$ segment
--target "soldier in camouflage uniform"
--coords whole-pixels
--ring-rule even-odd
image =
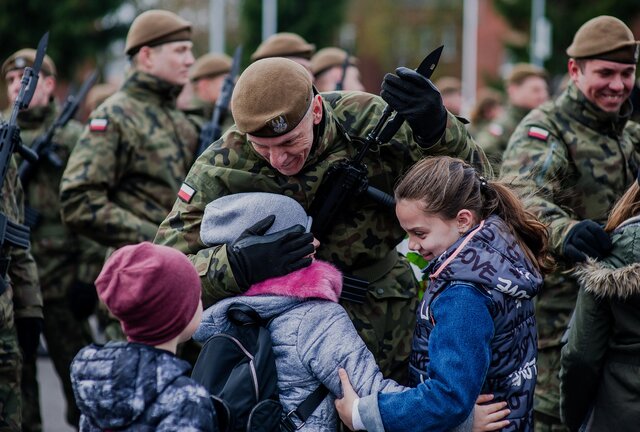
[[[633,84],[638,56],[638,43],[627,26],[615,17],[601,16],[588,21],[580,28],[567,52],[570,58],[568,65],[571,81],[568,87],[556,101],[546,103],[526,116],[515,131],[505,152],[502,173],[525,199],[528,207],[550,226],[550,245],[558,260],[558,270],[547,278],[536,305],[539,341],[538,376],[535,404],[536,431],[566,430],[560,421],[558,377],[561,345],[577,298],[578,285],[566,270],[587,257],[601,258],[610,251],[611,241],[601,226],[614,202],[623,194],[636,177],[640,147],[640,125],[627,120],[632,108],[628,98]]]
[[[67,406],[67,422],[77,427],[79,420],[79,412],[76,406],[69,376],[69,365],[79,350],[93,341],[87,320],[98,302],[93,283],[101,268],[106,251],[97,244],[72,232],[62,224],[59,211],[59,183],[64,166],[56,166],[43,154],[28,184],[24,184],[27,209],[33,216],[27,218],[31,231],[31,251],[36,262],[43,296],[45,321],[43,331],[50,356],[63,385]],[[23,144],[29,146],[52,125],[58,114],[58,109],[53,99],[56,72],[54,62],[46,55],[41,68],[38,84],[29,108],[19,113],[18,120]],[[39,406],[36,360],[35,356],[23,360],[23,431],[42,430]],[[9,99],[12,104],[19,92],[24,68],[33,64],[37,52],[32,49],[22,49],[10,56],[2,65],[2,74],[6,80]],[[81,125],[72,120],[53,137],[51,151],[64,164],[81,131]]]
[[[530,111],[548,100],[549,96],[546,71],[531,64],[522,63],[515,65],[506,80],[508,103],[504,112],[494,121],[490,123],[482,132],[475,136],[477,142],[491,163],[495,174],[499,175],[502,157],[510,137],[520,122]]]
[[[201,109],[203,118],[210,120],[216,103],[220,94],[224,80],[231,70],[232,60],[227,54],[210,53],[202,56],[196,60],[190,71],[189,77],[194,89],[195,98],[194,102],[196,107]]]
[[[139,15],[132,24],[127,36],[126,53],[131,59],[132,68],[122,88],[94,111],[69,159],[61,184],[61,199],[63,220],[71,227],[106,246],[117,247],[153,239],[159,225],[171,208],[181,184],[193,162],[198,142],[198,130],[183,112],[176,109],[175,100],[182,87],[188,80],[188,71],[194,60],[191,50],[191,24],[171,12],[160,10],[150,10]]]
[[[265,58],[284,57],[294,61],[304,67],[307,71],[313,80],[313,74],[311,66],[311,58],[315,51],[315,45],[309,43],[298,34],[287,32],[280,33],[276,33],[270,36],[261,43],[250,58],[252,62]]]
[[[0,293],[0,431],[22,431],[22,397],[21,393],[22,355],[35,356],[43,320],[42,301],[35,262],[29,251],[9,246],[6,241],[0,250],[0,272],[3,279],[8,272],[7,288]],[[16,161],[12,157],[0,193],[0,211],[13,221],[23,223],[24,198],[21,186],[18,179]],[[10,262],[5,259],[10,256]]]
[[[262,236],[263,230],[254,229],[247,233],[244,245],[232,244],[208,247],[200,240],[199,231],[204,209],[209,202],[228,194],[257,191],[282,194],[293,197],[308,211],[329,167],[346,158],[352,158],[360,146],[350,138],[366,136],[377,122],[385,105],[379,97],[361,92],[339,92],[316,94],[305,68],[286,58],[271,58],[256,61],[240,76],[231,99],[236,125],[227,131],[215,146],[210,146],[194,164],[183,184],[173,209],[160,227],[155,242],[177,248],[190,256],[201,276],[205,307],[227,297],[244,293],[251,283],[283,274],[309,263],[304,257],[312,251],[311,235],[305,240],[304,229]],[[318,258],[331,262],[345,273],[365,279],[371,284],[362,304],[342,301],[360,334],[385,374],[400,379],[405,378],[417,303],[417,283],[407,261],[394,249],[404,235],[392,209],[381,205],[364,195],[349,198],[344,210],[336,218],[317,251]],[[440,95],[428,80],[409,69],[401,68],[399,75],[386,76],[383,94],[398,112],[404,113],[412,128],[405,123],[389,142],[365,155],[370,184],[390,194],[396,180],[413,163],[426,155],[451,154],[479,163],[486,162],[461,123],[444,109]]]

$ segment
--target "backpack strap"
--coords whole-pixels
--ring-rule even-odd
[[[233,303],[227,310],[226,314],[228,319],[234,324],[239,326],[256,325],[260,325],[264,326],[265,324],[264,320],[260,316],[253,308],[245,304],[241,303]]]
[[[298,407],[288,412],[285,417],[281,421],[281,429],[287,432],[293,432],[300,429],[305,425],[307,420],[329,393],[328,388],[321,383]],[[297,426],[293,420],[295,416],[300,422]]]

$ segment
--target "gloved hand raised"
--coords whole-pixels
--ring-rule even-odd
[[[442,136],[446,128],[447,114],[440,93],[431,81],[421,75],[417,71],[404,67],[400,67],[396,69],[396,75],[388,73],[384,77],[380,95],[397,113],[403,116],[413,130],[416,141],[425,146],[431,145]]]
[[[612,243],[609,236],[599,224],[592,220],[587,219],[579,222],[572,227],[565,238],[563,246],[563,254],[572,263],[584,262],[588,257],[601,259],[611,251],[612,247]]]
[[[234,276],[239,287],[246,290],[254,284],[273,277],[281,276],[310,265],[312,260],[308,255],[314,253],[313,234],[305,233],[305,229],[301,224],[270,234],[264,234],[271,226],[275,220],[275,215],[270,215],[247,229],[231,244],[227,246],[227,256]]]

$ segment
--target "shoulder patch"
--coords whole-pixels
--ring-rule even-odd
[[[548,141],[547,140],[550,134],[549,131],[546,130],[539,127],[531,126],[533,127],[530,127],[528,132],[528,136],[534,138],[544,141]]]
[[[496,123],[491,123],[488,127],[487,129],[490,134],[494,136],[499,137],[504,133],[504,129],[503,128],[500,124]]]
[[[190,203],[190,202],[197,191],[186,183],[182,183],[181,187],[178,193],[178,197],[184,202],[186,203]]]
[[[95,118],[90,121],[89,126],[90,131],[95,132],[100,132],[105,131],[108,125],[108,119],[106,118]]]

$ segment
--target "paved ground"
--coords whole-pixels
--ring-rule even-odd
[[[64,419],[64,413],[65,407],[64,398],[60,381],[56,374],[52,364],[48,357],[39,357],[37,362],[38,374],[38,378],[40,385],[41,412],[43,420],[43,432],[73,432],[75,429],[69,426]]]

